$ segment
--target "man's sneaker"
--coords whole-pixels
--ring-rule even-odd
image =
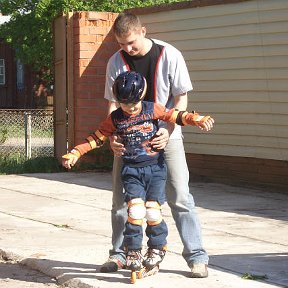
[[[143,266],[144,266],[149,269],[151,269],[158,265],[163,261],[166,251],[165,249],[161,250],[157,249],[149,248],[148,249],[144,257],[145,257],[145,260],[143,262]]]
[[[142,257],[141,250],[128,250],[126,257],[126,268],[133,271],[138,271],[141,269],[142,265],[143,255]]]
[[[191,277],[194,278],[204,278],[208,277],[208,269],[206,264],[200,263],[196,263],[191,266]]]
[[[116,255],[118,254],[109,256],[108,260],[100,267],[100,272],[104,273],[108,273],[115,272],[119,269],[125,268],[125,264],[126,262],[125,258],[121,255]]]

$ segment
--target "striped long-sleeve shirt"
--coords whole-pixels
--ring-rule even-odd
[[[78,145],[74,148],[82,155],[95,148],[102,146],[105,140],[110,136],[115,135],[119,136],[125,148],[123,159],[124,163],[133,166],[141,167],[155,163],[162,157],[164,151],[156,151],[151,147],[150,142],[158,129],[157,121],[162,120],[166,122],[175,123],[179,125],[191,125],[198,126],[197,117],[199,120],[199,114],[193,112],[189,113],[185,111],[177,111],[174,109],[168,110],[160,104],[151,102],[143,101],[142,104],[142,109],[140,113],[136,115],[130,115],[126,113],[120,108],[112,112],[100,125],[98,130],[87,138],[85,143]]]

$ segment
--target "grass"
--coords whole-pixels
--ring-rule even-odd
[[[7,155],[3,153],[0,153],[0,174],[14,174],[37,173],[52,173],[63,172],[67,171],[58,161],[55,157],[38,157],[26,160],[24,156],[18,153]],[[113,164],[113,157],[109,149],[108,148],[104,149],[96,149],[90,152],[86,155],[81,158],[72,170],[76,172],[95,171],[111,171]]]
[[[56,158],[52,157],[39,157],[32,159],[25,160],[25,157],[17,155],[11,155],[7,156],[0,156],[0,174],[12,174],[35,173],[51,173],[60,172],[66,171],[59,164]]]
[[[6,143],[4,142],[7,140],[8,136],[8,128],[2,128],[0,125],[0,144]]]
[[[244,273],[242,276],[243,279],[250,280],[264,280],[268,279],[267,275],[257,275],[249,273]]]
[[[0,125],[0,144],[5,142],[6,139],[15,137],[16,138],[21,138],[25,137],[25,126],[21,126],[20,124],[16,125],[17,124],[13,124],[9,125]],[[33,126],[31,132],[31,136],[37,138],[41,137],[45,138],[49,138],[53,137],[53,129],[49,126],[45,128],[44,126],[36,127]]]
[[[72,171],[92,171],[97,170],[97,171],[101,170],[108,171],[112,170],[113,164],[113,156],[108,145],[105,142],[104,146],[99,149],[95,149],[91,151],[80,159],[75,167],[72,168]]]

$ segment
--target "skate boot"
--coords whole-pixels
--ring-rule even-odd
[[[130,270],[131,270],[131,282],[133,285],[136,281],[137,277],[137,271],[140,271],[142,267],[143,255],[142,257],[141,250],[128,250],[126,257],[126,268]]]
[[[142,264],[147,270],[151,270],[155,267],[160,265],[159,264],[163,261],[166,251],[166,247],[163,247],[161,250],[159,249],[148,248],[148,249],[144,257],[145,259]]]
[[[141,253],[141,250],[128,250],[126,258],[126,268],[130,270],[135,271],[140,270],[142,266],[142,263],[143,257]]]

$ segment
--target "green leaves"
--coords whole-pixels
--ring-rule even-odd
[[[267,275],[257,275],[249,273],[244,273],[242,276],[243,279],[250,280],[264,280],[268,279]]]
[[[137,1],[126,0],[55,0],[0,0],[0,12],[4,15],[11,15],[11,20],[7,23],[1,25],[0,34],[0,38],[4,39],[12,45],[16,52],[16,56],[22,63],[31,65],[35,71],[40,71],[44,66],[47,71],[51,71],[53,66],[52,24],[55,17],[63,13],[67,13],[73,11],[98,11],[121,12],[126,9],[130,8],[150,6],[165,3],[179,2],[179,0],[135,0]]]

